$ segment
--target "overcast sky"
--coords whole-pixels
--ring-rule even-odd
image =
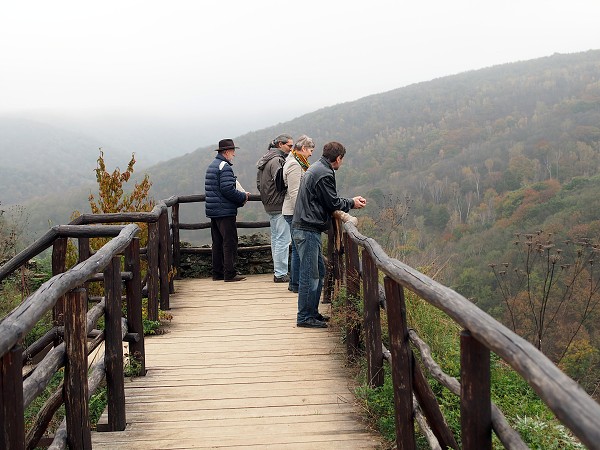
[[[504,63],[600,48],[600,2],[587,0],[509,0],[499,1],[435,0],[406,1],[396,0],[306,0],[290,2],[283,0],[144,0],[62,1],[4,1],[0,7],[0,113],[46,110],[74,113],[118,112],[201,121],[208,117],[226,121],[226,116],[256,118],[247,122],[248,126],[265,127],[324,107],[443,76]]]

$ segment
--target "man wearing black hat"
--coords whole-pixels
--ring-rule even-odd
[[[205,208],[206,216],[211,219],[212,253],[212,274],[213,280],[223,280],[227,282],[241,281],[247,278],[237,274],[235,266],[237,258],[238,237],[236,223],[237,209],[245,204],[249,196],[249,192],[240,191],[236,187],[236,179],[232,167],[232,162],[237,148],[232,139],[224,139],[219,142],[219,147],[215,150],[219,153],[207,169],[205,179]]]

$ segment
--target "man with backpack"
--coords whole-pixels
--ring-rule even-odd
[[[283,167],[286,158],[293,146],[293,138],[287,134],[281,134],[270,143],[268,150],[257,163],[257,187],[260,193],[262,203],[270,219],[271,243],[271,249],[274,267],[274,283],[289,283],[288,268],[290,237],[289,226],[281,213],[286,189],[283,183]]]

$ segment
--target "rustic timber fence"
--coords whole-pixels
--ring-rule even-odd
[[[137,353],[145,370],[141,308],[142,286],[146,286],[149,318],[158,318],[158,309],[169,309],[169,294],[173,292],[172,275],[177,272],[182,252],[209,253],[210,249],[181,248],[179,230],[209,229],[210,223],[180,223],[179,204],[204,202],[204,195],[190,195],[164,199],[149,213],[85,214],[68,225],[54,227],[42,238],[0,268],[0,281],[45,249],[53,246],[53,277],[0,322],[0,448],[33,448],[61,401],[63,389],[59,389],[44,405],[32,430],[25,437],[23,411],[48,383],[53,373],[65,365],[64,398],[67,419],[56,434],[51,448],[64,448],[67,442],[74,448],[90,448],[88,404],[80,399],[88,398],[106,374],[109,396],[109,430],[122,430],[125,426],[122,339],[129,340],[131,353]],[[344,282],[349,299],[361,295],[361,278],[364,303],[364,332],[369,381],[372,386],[382,385],[384,359],[390,363],[395,397],[397,444],[400,449],[415,448],[414,419],[420,425],[433,448],[458,448],[456,440],[447,426],[411,345],[419,351],[423,364],[435,379],[461,398],[461,440],[464,449],[490,449],[492,429],[507,449],[527,448],[518,434],[509,427],[501,412],[490,400],[490,352],[494,352],[526,380],[560,420],[589,448],[600,448],[600,406],[534,347],[483,312],[462,296],[397,260],[388,257],[376,241],[360,234],[353,223],[336,220],[328,238],[327,275],[323,300],[328,302]],[[465,330],[461,334],[461,382],[444,374],[432,358],[426,344],[407,326],[404,289],[410,290],[449,316]],[[21,347],[23,336],[52,308],[57,326],[25,351]],[[85,314],[85,283],[104,279],[105,298]],[[359,347],[360,329],[351,323],[346,328],[346,341],[349,358],[357,358]],[[79,264],[65,272],[66,242],[68,238],[78,238]],[[54,347],[30,374],[22,375],[23,362],[52,343]],[[149,235],[147,248],[139,249],[137,225],[89,225],[146,221]],[[98,345],[103,336],[107,354],[95,362],[87,379],[87,352]],[[390,349],[383,347],[380,314],[381,306],[387,308]],[[89,238],[117,236],[91,256]],[[124,280],[126,284],[127,314],[126,329],[121,320],[121,285]],[[148,276],[142,281],[139,269],[140,254],[148,261]],[[238,228],[269,227],[269,222],[238,222]],[[104,333],[92,329],[102,313],[107,324]],[[120,271],[120,254],[125,251],[125,273]],[[384,289],[379,284],[379,270],[385,274]],[[250,195],[250,201],[260,201],[259,195]],[[57,336],[64,337],[64,344],[58,344]],[[258,247],[247,247],[242,251],[253,251]]]
[[[70,225],[53,227],[44,237],[1,268],[0,281],[29,259],[56,243],[74,237],[86,243],[89,238],[114,237],[93,255],[86,258],[80,254],[80,262],[65,272],[56,274],[3,319],[0,323],[0,449],[31,449],[37,446],[52,417],[64,400],[65,419],[56,433],[50,448],[91,448],[91,437],[88,400],[105,377],[108,391],[108,431],[124,430],[126,424],[123,367],[123,339],[130,341],[130,355],[135,354],[141,366],[143,376],[145,371],[139,242],[137,225],[131,224],[123,226],[80,226]],[[48,386],[52,378],[64,366],[64,381],[41,408],[29,432],[25,436],[24,411]],[[52,309],[55,327],[24,351],[22,347],[22,338]],[[88,311],[87,292],[83,287],[89,281],[103,281],[105,296]],[[24,373],[23,363],[49,347],[53,346],[32,371]],[[104,356],[100,355],[88,370],[88,356],[104,341]],[[53,252],[53,268],[64,266],[64,252]],[[125,281],[127,320],[122,319],[122,285]],[[103,315],[105,324],[103,331],[93,329]],[[125,272],[121,272],[121,256],[123,252]],[[88,336],[93,338],[88,345]]]
[[[507,449],[528,449],[517,432],[510,427],[501,412],[491,401],[490,352],[494,352],[516,371],[533,389],[562,423],[590,449],[600,449],[600,405],[584,392],[580,386],[555,366],[545,355],[456,292],[386,254],[376,241],[359,233],[354,223],[346,218],[344,223],[338,218],[329,234],[329,258],[332,296],[345,282],[349,308],[353,306],[351,299],[361,297],[361,278],[364,313],[362,323],[358,325],[349,322],[346,328],[346,343],[349,358],[356,358],[359,346],[360,326],[364,327],[365,350],[367,362],[368,379],[371,386],[381,386],[384,381],[384,359],[390,363],[394,394],[397,448],[402,449],[415,449],[414,420],[420,425],[432,448],[458,448],[456,440],[446,423],[421,367],[413,352],[411,345],[419,351],[423,364],[433,377],[453,393],[460,396],[461,430],[462,449],[471,450],[492,449],[492,429]],[[460,382],[444,373],[433,359],[429,348],[407,324],[405,297],[405,290],[411,291],[427,302],[445,313],[464,329],[460,334],[461,362]],[[390,350],[383,345],[380,312],[381,307],[387,309]],[[383,290],[379,284],[379,270],[385,275]]]
[[[173,252],[172,257],[172,262],[176,273],[180,273],[181,259],[181,255],[185,253],[192,254],[203,254],[208,255],[212,252],[210,248],[181,247],[180,230],[193,230],[210,229],[211,225],[210,221],[191,223],[186,223],[180,222],[180,204],[201,203],[205,201],[205,194],[194,194],[183,196],[174,196],[164,200],[165,205],[171,207],[171,227]],[[237,228],[270,228],[269,221],[246,222],[236,221]],[[238,248],[238,253],[269,249],[270,245],[252,246]],[[248,201],[261,201],[259,194],[250,194]]]
[[[178,270],[181,253],[210,253],[210,248],[180,248],[179,230],[210,229],[210,222],[188,224],[179,222],[179,204],[205,201],[204,194],[168,198],[160,202],[149,212],[83,214],[67,225],[54,226],[38,240],[0,267],[0,282],[45,250],[52,247],[52,278],[26,299],[0,322],[0,449],[31,449],[46,441],[42,438],[56,410],[64,403],[66,415],[49,448],[91,448],[89,408],[88,400],[106,377],[108,390],[108,431],[124,430],[126,424],[122,340],[129,342],[131,355],[137,360],[140,375],[145,375],[145,357],[142,315],[142,294],[148,298],[148,319],[154,321],[159,319],[159,309],[169,310],[169,294],[174,292],[173,279]],[[24,411],[48,386],[52,378],[64,366],[65,371],[64,381],[44,404],[29,431],[25,434]],[[51,309],[53,327],[25,350],[22,346],[23,338]],[[67,242],[72,238],[78,239],[78,265],[66,270]],[[104,297],[95,299],[87,295],[86,285],[92,281],[104,282]],[[148,224],[148,247],[139,248],[139,227],[133,223]],[[90,238],[113,238],[93,255],[90,247]],[[88,355],[105,342],[105,356],[97,355],[88,375]],[[253,228],[270,227],[268,222],[238,222],[238,228]],[[125,281],[127,320],[121,321],[122,285]],[[147,273],[142,281],[140,267],[142,258],[147,261]],[[24,364],[34,359],[42,359],[30,370],[24,370]],[[95,326],[104,314],[105,330],[96,330]],[[271,246],[245,247],[239,251],[263,250]],[[120,260],[123,251],[125,271],[120,272]],[[87,311],[88,300],[99,302]],[[249,201],[260,201],[260,195],[251,195]],[[169,206],[172,220],[169,225]]]

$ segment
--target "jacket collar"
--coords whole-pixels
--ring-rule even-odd
[[[218,153],[216,156],[216,159],[227,162],[228,164],[232,166],[234,164],[228,160],[222,154]]]
[[[328,168],[332,170],[334,170],[330,162],[323,156],[321,156],[320,159],[321,162]]]

